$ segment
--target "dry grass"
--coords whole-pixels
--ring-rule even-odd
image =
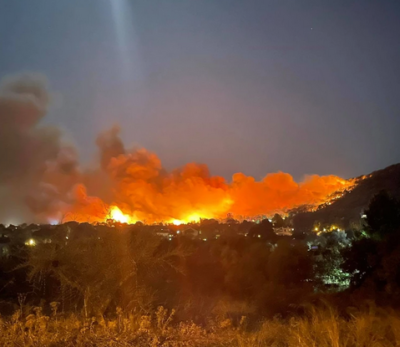
[[[57,313],[57,306],[53,304],[53,315],[44,316],[40,308],[36,308],[33,313],[21,318],[19,311],[8,319],[1,319],[0,324],[1,333],[0,346],[41,346],[45,347],[94,346],[98,347],[113,346],[163,346],[168,347],[189,346],[214,346],[245,347],[249,346],[290,347],[387,347],[400,346],[400,315],[394,312],[377,311],[359,312],[352,314],[350,320],[339,317],[336,311],[330,308],[320,309],[312,308],[307,316],[288,320],[267,320],[249,327],[244,316],[236,326],[228,319],[221,319],[204,328],[191,322],[174,322],[174,312],[169,312],[161,307],[152,316],[141,316],[125,313],[118,308],[114,319],[106,319],[102,317],[87,319],[73,315],[65,317]]]

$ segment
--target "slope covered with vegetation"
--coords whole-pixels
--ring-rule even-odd
[[[384,169],[376,171],[366,176],[356,178],[356,186],[350,191],[345,194],[340,198],[334,201],[329,205],[327,204],[323,205],[317,210],[313,212],[308,212],[304,213],[299,217],[301,226],[306,229],[311,229],[316,222],[323,224],[330,225],[334,224],[338,225],[343,229],[356,228],[360,228],[360,219],[372,198],[381,191],[386,191],[395,197],[400,198],[400,164],[395,164]]]

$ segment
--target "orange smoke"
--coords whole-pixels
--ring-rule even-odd
[[[99,222],[113,219],[120,222],[133,223],[140,221],[147,223],[164,222],[178,224],[198,221],[202,218],[225,218],[228,213],[233,213],[234,217],[245,218],[251,216],[281,212],[304,204],[317,205],[325,202],[328,196],[351,188],[353,182],[336,176],[308,176],[300,183],[295,182],[291,175],[281,172],[268,174],[258,182],[252,177],[239,173],[233,175],[232,182],[228,183],[223,177],[211,176],[206,165],[191,163],[170,172],[164,170],[157,155],[144,149],[127,151],[119,137],[117,127],[112,130],[100,135],[97,141],[100,151],[102,169],[86,175],[90,195],[88,195],[84,184],[78,185],[75,189],[73,202],[70,206],[66,218],[68,220]]]

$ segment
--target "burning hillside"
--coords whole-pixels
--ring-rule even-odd
[[[338,196],[353,186],[353,182],[334,176],[308,176],[303,182],[297,183],[289,174],[280,172],[268,174],[258,182],[252,177],[239,173],[234,174],[231,182],[227,182],[224,178],[210,175],[207,165],[191,163],[169,172],[163,169],[160,159],[154,154],[144,149],[134,150],[126,150],[118,134],[118,129],[114,128],[100,135],[97,142],[99,146],[102,168],[99,172],[92,172],[87,176],[83,175],[83,180],[74,190],[74,203],[70,205],[65,219],[70,220],[100,222],[110,218],[122,222],[132,223],[139,221],[150,223],[156,222],[179,223],[198,221],[202,218],[223,218],[229,213],[242,218],[263,214],[271,214],[275,212],[281,212],[293,207],[305,204],[318,205],[325,202],[334,193]],[[103,176],[103,180],[97,178],[93,180],[93,176]],[[107,191],[102,191],[106,185]]]
[[[44,80],[25,76],[14,79],[6,83],[0,96],[0,116],[2,120],[2,150],[3,165],[8,170],[3,170],[0,183],[6,192],[3,197],[12,196],[13,211],[19,210],[25,218],[41,222],[56,221],[102,222],[111,219],[126,223],[144,222],[149,223],[157,222],[178,223],[197,221],[201,218],[223,218],[229,213],[242,218],[285,211],[300,205],[319,205],[329,201],[333,194],[339,196],[354,186],[354,181],[346,180],[336,176],[307,175],[302,182],[295,182],[291,175],[281,172],[268,174],[261,180],[239,173],[234,174],[230,183],[222,177],[211,175],[207,166],[203,164],[191,163],[171,171],[166,171],[157,155],[144,149],[127,149],[119,136],[119,129],[115,127],[99,135],[96,142],[99,150],[99,167],[91,170],[82,168],[78,163],[76,151],[72,145],[63,143],[60,130],[39,125],[39,121],[45,114],[49,97]]]

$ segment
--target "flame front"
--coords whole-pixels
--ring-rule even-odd
[[[169,221],[168,220],[168,224],[173,224],[177,226],[184,224],[192,223],[196,223],[200,222],[201,219],[207,219],[207,217],[203,216],[203,217],[198,214],[191,214],[191,215],[181,220],[177,219],[173,219]]]
[[[157,155],[144,149],[129,151],[125,149],[116,129],[100,136],[97,142],[100,148],[102,168],[97,171],[93,171],[83,174],[81,182],[75,186],[73,203],[68,206],[67,220],[94,222],[103,222],[110,218],[118,222],[131,224],[140,221],[147,224],[158,223],[168,223],[177,225],[200,221],[200,219],[217,219],[226,218],[229,212],[236,219],[246,219],[257,216],[283,212],[301,205],[317,205],[325,203],[331,203],[353,187],[355,183],[333,175],[323,176],[314,175],[308,176],[301,182],[296,182],[291,175],[281,172],[267,174],[263,179],[258,181],[254,178],[240,173],[234,174],[231,182],[227,182],[223,177],[210,175],[208,168],[205,164],[190,163],[182,167],[169,172],[164,169]]]
[[[120,223],[130,224],[133,222],[131,217],[130,216],[123,213],[122,212],[117,206],[112,206],[110,210],[110,219]]]

